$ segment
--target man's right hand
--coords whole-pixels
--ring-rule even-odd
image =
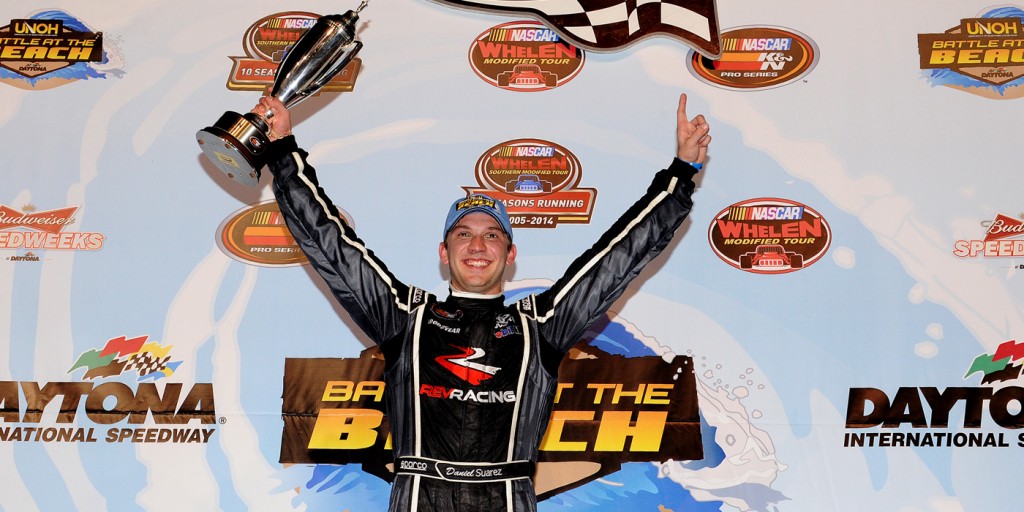
[[[269,139],[272,141],[291,135],[292,127],[290,117],[290,113],[281,101],[273,97],[265,96],[259,100],[259,104],[250,111],[259,116],[265,120],[269,128]]]

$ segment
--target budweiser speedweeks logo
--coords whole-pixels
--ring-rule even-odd
[[[1024,257],[1024,221],[1019,218],[1015,218],[999,213],[992,221],[982,224],[985,228],[984,237],[980,239],[964,239],[958,240],[954,243],[953,254],[962,258],[987,257]]]
[[[20,210],[4,205],[0,205],[0,249],[55,250],[79,250],[94,251],[102,248],[105,238],[100,232],[79,232],[65,231],[66,227],[77,222],[74,216],[79,207],[70,207],[36,212],[34,205],[26,205]]]

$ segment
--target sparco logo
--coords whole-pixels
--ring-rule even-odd
[[[709,84],[729,89],[764,89],[782,86],[805,76],[814,68],[818,59],[818,49],[810,38],[790,29],[774,27],[760,27],[752,26],[733,29],[722,33],[722,54],[720,59],[712,60],[692,51],[687,66],[695,77]]]
[[[554,228],[560,223],[589,223],[597,193],[596,189],[578,187],[583,172],[578,158],[567,149],[555,143],[538,139],[518,139],[501,143],[490,148],[478,159],[476,166],[476,177],[479,187],[462,187],[471,194],[485,194],[502,201],[505,205],[509,214],[511,224],[515,227]]]
[[[404,460],[400,460],[400,468],[404,470],[421,471],[427,471],[427,463],[423,462]]]
[[[830,246],[831,235],[829,225],[821,215],[808,206],[785,199],[775,198],[759,198],[737,203],[721,211],[712,222],[709,229],[709,238],[712,248],[721,259],[733,266],[752,273],[769,274],[787,273],[804,268],[820,259]]]
[[[932,85],[942,85],[992,99],[1014,99],[1024,97],[1024,56],[1024,9],[1014,6],[1004,6],[990,9],[977,17],[961,19],[959,24],[941,33],[918,34],[918,49],[920,57],[920,67]]]
[[[479,77],[488,83],[507,90],[531,92],[551,89],[565,84],[577,75],[582,68],[585,59],[583,51],[565,41],[554,31],[537,22],[521,21],[503,24],[490,29],[477,37],[470,49],[469,59],[473,69]]]
[[[321,16],[308,12],[283,12],[264,17],[249,27],[243,38],[243,49],[246,55],[230,57],[233,63],[232,69],[226,87],[232,90],[264,90],[273,84],[277,67],[288,51],[317,20]],[[327,92],[352,91],[361,65],[361,59],[356,57],[320,90]]]

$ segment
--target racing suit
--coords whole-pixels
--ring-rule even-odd
[[[275,197],[294,238],[351,318],[380,348],[385,358],[386,403],[396,465],[389,511],[536,511],[536,498],[532,480],[538,449],[547,425],[557,381],[557,370],[564,355],[609,308],[639,271],[665,247],[690,210],[695,168],[677,159],[668,169],[658,172],[648,190],[551,288],[505,306],[503,295],[490,296],[452,291],[445,300],[398,281],[345,223],[319,185],[315,173],[291,136],[274,142],[268,150]]]

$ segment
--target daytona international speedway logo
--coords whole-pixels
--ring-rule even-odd
[[[68,373],[71,373],[80,368],[85,368],[84,380],[114,377],[131,372],[136,374],[139,382],[150,380],[154,381],[171,376],[183,361],[172,361],[169,353],[172,346],[165,346],[155,341],[150,341],[147,335],[130,338],[123,336],[109,340],[102,349],[92,349],[81,354]]]

